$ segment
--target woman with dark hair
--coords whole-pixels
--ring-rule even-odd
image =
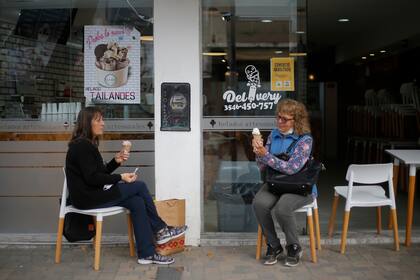
[[[261,139],[254,139],[252,143],[257,162],[262,172],[267,168],[271,168],[279,172],[286,174],[294,174],[300,171],[304,166],[308,160],[311,154],[313,140],[310,134],[310,127],[308,113],[304,105],[297,101],[290,99],[283,99],[278,103],[276,111],[277,123],[277,127],[270,132],[265,147]],[[271,192],[265,183],[256,195],[253,204],[254,210],[258,221],[267,240],[267,251],[265,265],[274,265],[283,254],[283,249],[277,236],[274,225],[272,210],[286,237],[286,243],[287,255],[285,261],[285,266],[295,266],[299,263],[302,253],[302,249],[299,243],[294,211],[304,206],[313,202],[313,196],[316,195],[316,188],[312,187],[312,194],[301,195],[286,193],[279,196]],[[291,149],[287,156],[286,153],[291,145]]]
[[[68,148],[66,159],[66,171],[70,200],[75,207],[82,209],[105,208],[103,207],[119,206],[129,209],[132,219],[139,264],[169,264],[174,262],[173,258],[156,254],[154,241],[158,244],[163,244],[185,233],[186,227],[175,227],[167,226],[163,220],[159,217],[151,196],[145,183],[141,181],[136,181],[137,175],[133,173],[110,174],[129,158],[129,153],[123,150],[116,154],[114,158],[107,163],[104,162],[98,149],[99,137],[103,134],[104,124],[102,113],[98,107],[86,107],[80,111]]]

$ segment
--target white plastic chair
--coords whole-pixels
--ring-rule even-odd
[[[64,218],[66,214],[72,212],[93,216],[96,221],[95,227],[96,233],[94,240],[94,248],[95,252],[94,257],[94,270],[99,270],[101,248],[102,228],[102,221],[105,216],[110,216],[122,213],[127,213],[128,231],[129,246],[130,252],[130,256],[135,256],[134,241],[133,234],[133,230],[131,218],[129,210],[122,207],[116,206],[111,207],[94,209],[84,210],[78,209],[70,205],[66,205],[68,194],[67,183],[65,170],[63,167],[64,177],[63,189],[62,193],[60,209],[57,236],[56,247],[55,262],[60,264],[61,260],[61,256],[62,240],[64,225]]]
[[[309,236],[311,256],[312,262],[315,263],[317,262],[317,257],[315,247],[319,250],[321,250],[320,228],[319,223],[319,215],[318,210],[317,199],[315,198],[313,202],[298,209],[294,212],[306,212],[309,231]],[[257,245],[256,250],[256,259],[259,260],[261,256],[262,245],[266,243],[263,239],[265,239],[262,233],[262,229],[260,225],[258,225]],[[314,224],[315,222],[316,243],[316,247],[315,244]],[[314,216],[314,222],[313,221],[312,216]],[[311,213],[314,212],[314,214]]]
[[[393,166],[391,162],[386,164],[374,164],[358,165],[354,164],[350,165],[347,171],[346,178],[348,182],[348,186],[334,186],[335,190],[331,218],[330,216],[328,235],[331,237],[334,230],[335,219],[339,196],[343,196],[346,200],[341,241],[340,252],[344,254],[346,246],[346,240],[351,207],[377,207],[377,230],[380,234],[381,226],[381,211],[380,206],[390,206],[391,210],[392,223],[393,227],[395,251],[399,251],[399,244],[397,220],[395,198],[393,184]],[[370,184],[377,184],[388,181],[389,199],[385,194],[385,190],[379,185],[366,185],[354,186],[353,183]]]
[[[415,84],[412,82],[407,82],[409,83],[405,83],[401,84],[400,89],[400,93],[402,98],[403,104],[413,104],[413,98],[412,100],[413,94],[413,93],[415,90]]]

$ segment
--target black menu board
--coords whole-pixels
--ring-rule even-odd
[[[191,131],[190,122],[190,111],[191,107],[190,98],[190,83],[161,83],[161,131]]]

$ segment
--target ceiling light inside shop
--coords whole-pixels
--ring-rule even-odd
[[[365,56],[360,57],[364,60],[366,60],[368,58]]]
[[[368,54],[373,57],[374,56],[376,55],[373,53]]]
[[[302,31],[296,31],[296,34],[304,34],[306,32]]]
[[[289,56],[294,57],[303,56],[307,56],[307,53],[305,52],[291,52],[290,51]]]
[[[338,22],[347,22],[351,21],[347,18],[342,18],[338,19]]]
[[[269,19],[264,19],[260,21],[263,23],[270,23],[273,21]]]
[[[224,63],[227,61],[224,59],[220,60]]]
[[[274,52],[277,54],[282,54],[284,52],[280,50],[278,50]]]
[[[154,37],[152,36],[141,36],[140,39],[142,41],[153,41],[154,39]]]
[[[386,50],[381,50],[380,53],[386,53]]]
[[[311,74],[308,76],[309,80],[315,80],[315,75],[313,74]]]
[[[228,54],[225,52],[203,52],[202,54],[206,56],[224,56]]]

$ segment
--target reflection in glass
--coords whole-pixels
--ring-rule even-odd
[[[35,1],[25,2],[3,1],[0,5],[0,35],[1,39],[0,58],[0,118],[31,118],[49,121],[72,121],[80,108],[85,106],[84,89],[84,64],[83,47],[84,25],[120,25],[137,28],[145,39],[141,41],[141,96],[141,104],[123,105],[101,105],[107,118],[150,118],[154,117],[153,106],[150,96],[154,94],[153,81],[153,22],[151,18],[153,14],[153,1],[136,1],[132,3],[128,1],[67,1],[56,2]]]

